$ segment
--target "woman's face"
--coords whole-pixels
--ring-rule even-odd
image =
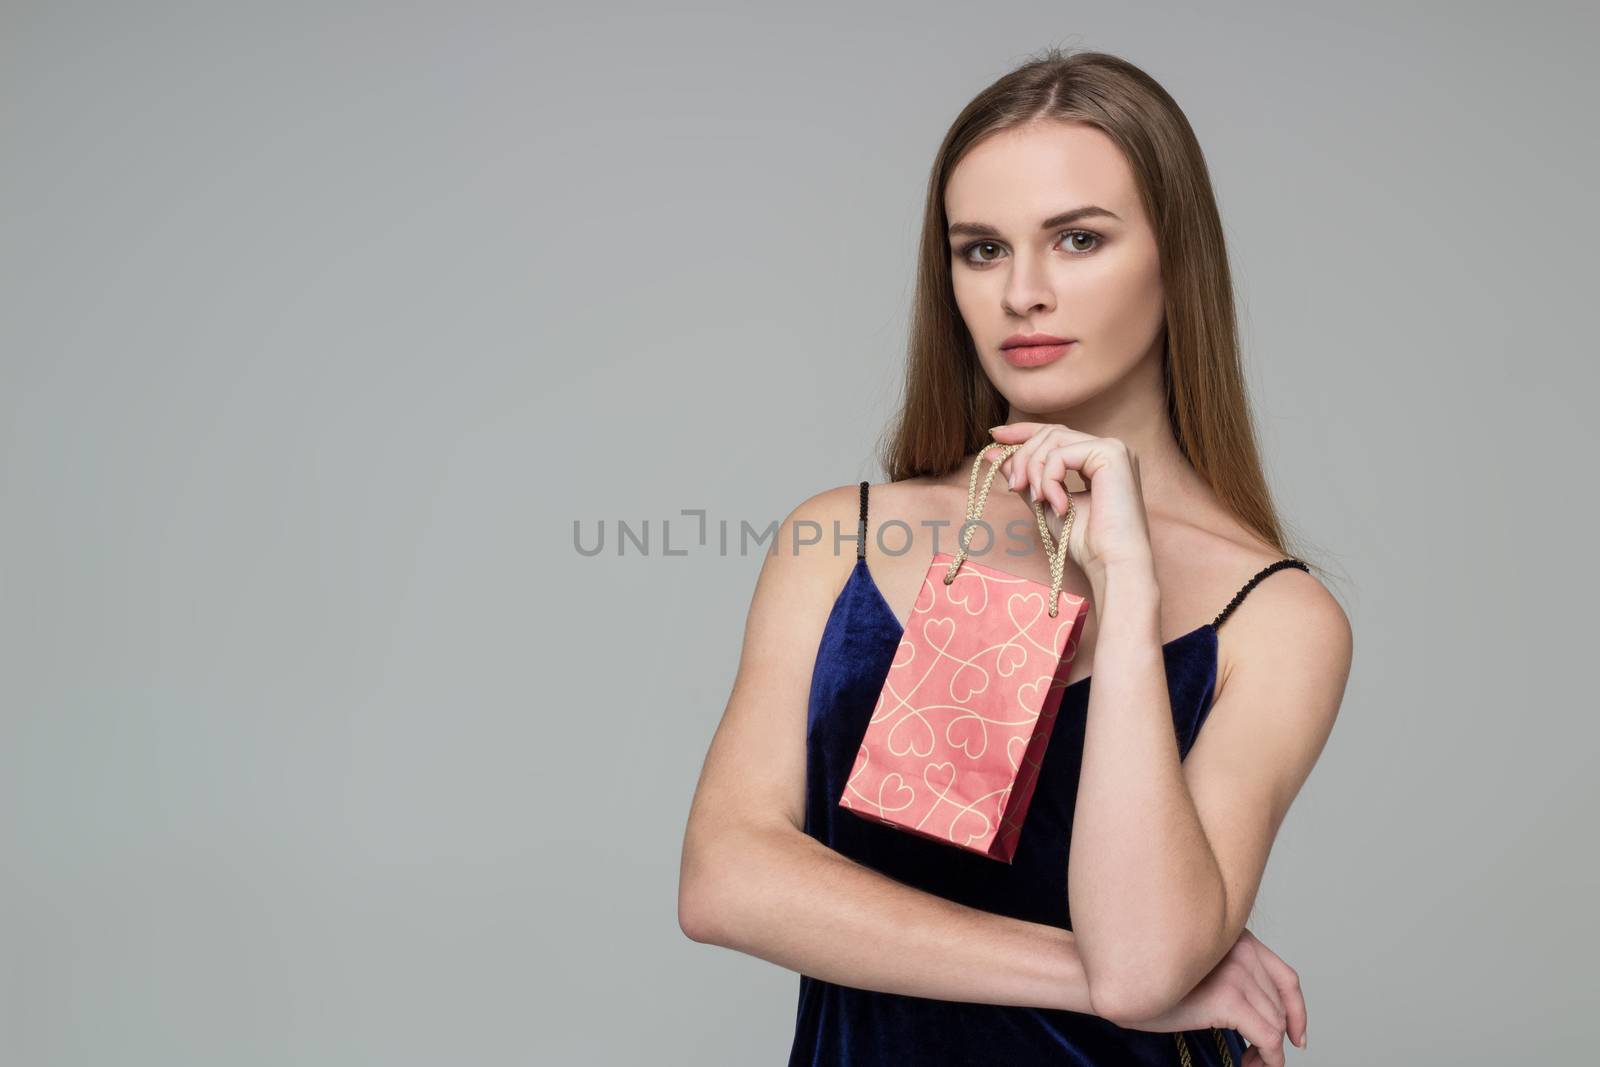
[[[1106,134],[1087,124],[1047,121],[993,135],[975,145],[953,170],[945,190],[952,281],[957,304],[985,372],[1017,414],[1042,415],[1067,409],[1107,389],[1147,358],[1159,361],[1165,316],[1158,250],[1126,160]],[[1049,334],[1072,342],[1063,349],[1005,350],[1007,340],[1017,335]]]

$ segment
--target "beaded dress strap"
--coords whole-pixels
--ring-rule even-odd
[[[863,480],[859,484],[860,508],[857,560],[865,560],[867,537],[868,481]]]
[[[1285,558],[1272,563],[1255,574],[1234,596],[1212,623],[1213,629],[1218,628],[1251,590],[1266,577],[1281,569],[1292,567],[1300,569],[1310,573],[1309,566],[1303,561],[1293,558]]]

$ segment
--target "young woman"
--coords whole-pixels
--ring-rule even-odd
[[[1336,599],[1285,546],[1253,436],[1240,365],[1223,232],[1199,146],[1179,107],[1150,76],[1112,55],[1053,51],[996,81],[960,114],[939,150],[928,189],[903,408],[885,453],[888,483],[838,486],[803,501],[785,520],[755,588],[734,690],[710,748],[688,819],[681,874],[680,923],[690,938],[750,953],[802,973],[791,1064],[1284,1064],[1284,1037],[1305,1048],[1307,1018],[1296,972],[1245,929],[1275,834],[1330,735],[1351,663],[1351,629]],[[1036,500],[1059,534],[1072,493],[1065,589],[1091,602],[1015,857],[1009,865],[840,811],[840,794],[934,550],[954,551],[974,460],[993,443],[1021,445],[1000,467],[982,517],[995,531],[1031,527]],[[1049,565],[1037,541],[1025,556],[1012,541],[984,562],[1048,585]],[[836,549],[852,525],[858,534],[854,564]]]

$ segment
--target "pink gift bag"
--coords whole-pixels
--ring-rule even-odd
[[[1011,863],[1086,616],[1085,598],[1060,592],[1067,543],[1075,513],[1070,499],[1059,544],[1054,544],[1039,501],[1032,502],[1042,541],[1051,562],[1050,587],[965,558],[997,467],[1020,446],[993,445],[979,452],[971,474],[966,517],[957,554],[935,552],[897,649],[838,804],[860,816]],[[989,450],[1000,449],[978,491],[979,470]]]

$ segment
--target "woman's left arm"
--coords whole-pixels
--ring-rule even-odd
[[[1315,579],[1306,574],[1254,589],[1252,611],[1230,617],[1231,668],[1188,756],[1180,760],[1159,632],[1159,593],[1151,568],[1119,563],[1091,577],[1100,620],[1068,869],[1069,908],[1096,1006],[1114,1012],[1161,1012],[1175,1004],[1216,966],[1246,925],[1277,829],[1327,741],[1340,702],[1350,661],[1351,636],[1345,614]]]
[[[1213,970],[1245,928],[1276,832],[1330,735],[1348,675],[1353,641],[1346,614],[1318,580],[1294,568],[1252,592],[1252,610],[1229,616],[1230,668],[1188,757],[1180,759],[1160,634],[1160,593],[1151,556],[1135,457],[1120,441],[1024,422],[995,433],[1004,444],[1027,439],[1009,472],[1023,475],[1036,497],[1064,510],[1063,471],[1074,468],[1089,485],[1089,512],[1080,541],[1075,528],[1068,545],[1090,579],[1099,622],[1067,876],[1071,921],[1097,1013],[1118,1017],[1151,1016],[1168,1010]]]

